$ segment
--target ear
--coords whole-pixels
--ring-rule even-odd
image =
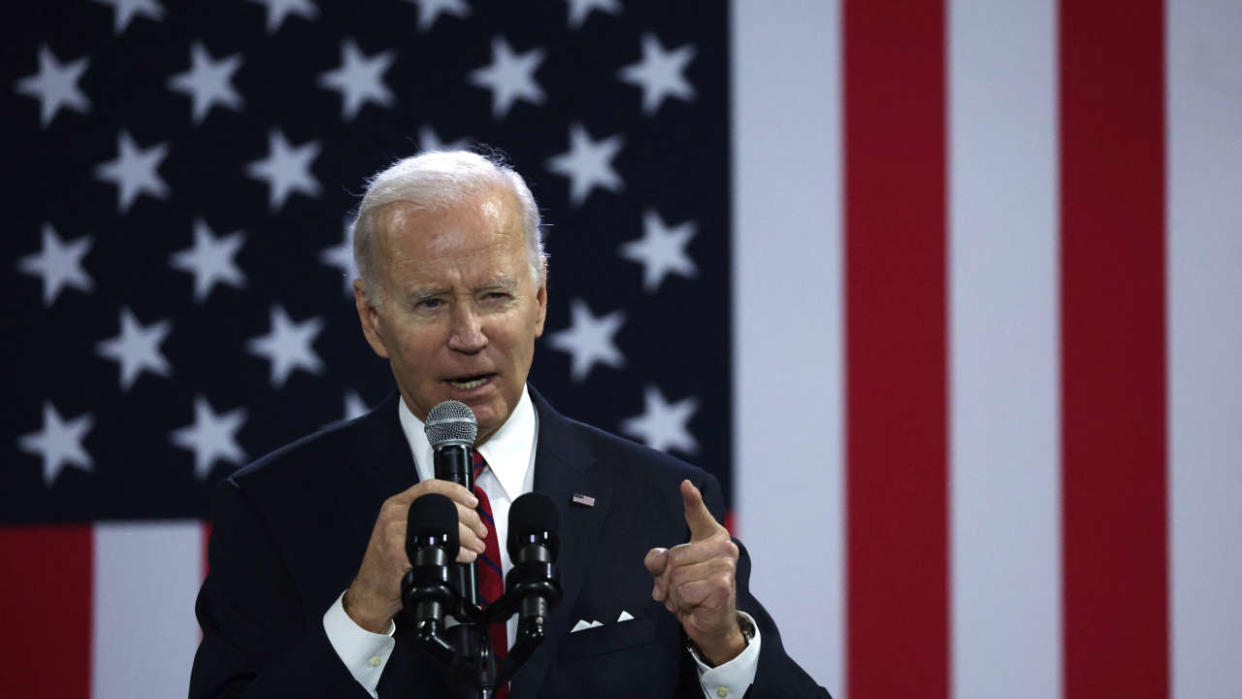
[[[547,271],[546,260],[541,258],[541,263],[543,271],[539,288],[536,295],[537,307],[537,315],[535,333],[535,337],[541,337],[543,333],[546,318],[547,304]]]
[[[366,295],[363,281],[359,279],[354,279],[353,286],[356,307],[364,334],[373,351],[380,357],[387,359],[389,355],[382,339],[382,319],[377,309],[370,302]]]

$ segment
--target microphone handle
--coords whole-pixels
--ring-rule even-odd
[[[465,445],[444,445],[434,450],[434,470],[437,479],[448,480],[463,486],[470,492],[474,491],[473,448]],[[477,607],[479,600],[479,580],[476,562],[465,564],[453,564],[458,591],[462,604],[454,615],[460,621],[468,619],[464,609]]]

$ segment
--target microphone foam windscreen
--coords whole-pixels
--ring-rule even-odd
[[[429,411],[425,425],[425,434],[434,449],[450,445],[473,446],[478,432],[477,420],[472,410],[464,403],[454,400],[448,400],[438,404]]]
[[[507,546],[512,556],[514,556],[514,550],[521,545],[520,538],[543,532],[550,532],[555,536],[559,528],[559,513],[553,501],[545,494],[532,491],[519,497],[512,503],[509,513],[509,527]]]
[[[456,504],[446,496],[435,493],[429,493],[414,500],[409,507],[407,521],[406,546],[407,555],[413,560],[417,546],[417,540],[432,536],[442,537],[445,541],[445,548],[450,560],[456,559],[459,548],[459,525]]]

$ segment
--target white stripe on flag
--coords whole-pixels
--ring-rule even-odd
[[[96,524],[94,531],[94,565],[92,698],[97,699],[184,696],[188,690],[190,668],[199,637],[193,610],[195,597],[202,578],[202,524],[195,522],[177,522]]]
[[[1058,310],[1056,22],[1054,2],[995,3],[984,0],[956,0],[949,7],[949,186],[951,581],[953,695],[963,697],[1060,697],[1061,665]]]
[[[754,559],[753,589],[778,621],[788,652],[818,681],[836,692],[845,686],[843,589],[842,384],[841,146],[839,5],[835,2],[768,2],[737,0],[732,11],[734,206],[733,262],[734,420],[735,490],[739,524]]]
[[[1170,2],[1166,10],[1168,253],[1170,475],[1171,661],[1173,696],[1183,698],[1237,697],[1242,686],[1242,663],[1237,659],[1242,642],[1242,490],[1242,214],[1242,34],[1242,6],[1234,0],[1207,2]]]

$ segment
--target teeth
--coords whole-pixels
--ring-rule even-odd
[[[453,380],[452,383],[459,388],[470,389],[483,385],[487,381],[486,377],[466,381],[458,380]]]

